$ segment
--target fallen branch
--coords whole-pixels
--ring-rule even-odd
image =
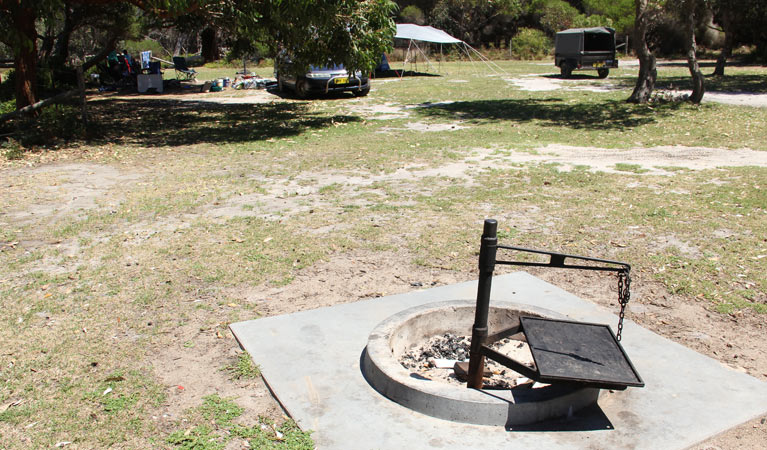
[[[56,95],[54,96],[17,110],[0,116],[0,121],[4,121],[19,115],[33,112],[48,105],[60,102],[79,93],[80,89],[74,89]]]

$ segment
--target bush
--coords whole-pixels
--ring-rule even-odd
[[[0,84],[0,102],[4,102],[10,100],[15,100],[15,73],[12,69],[2,74],[2,81]],[[14,104],[14,110],[15,108],[15,102]],[[10,112],[9,110],[4,112]]]
[[[414,5],[409,5],[401,10],[400,17],[404,22],[409,23],[414,23],[419,25],[423,25],[426,21],[425,15],[420,8]]]
[[[613,27],[613,20],[608,17],[603,16],[599,15],[584,15],[582,14],[577,16],[572,26],[575,28],[581,28],[604,27]]]
[[[512,54],[515,58],[522,59],[536,59],[541,58],[550,54],[552,47],[552,41],[543,31],[529,28],[521,28],[517,34],[513,37],[511,42],[512,50]]]
[[[139,58],[142,51],[146,51],[148,50],[152,52],[152,56],[168,59],[173,56],[168,54],[166,50],[156,41],[150,39],[146,39],[141,41],[133,41],[129,40],[123,42],[123,47],[117,50],[121,54],[123,49],[127,49],[133,58]]]
[[[563,0],[535,0],[530,7],[534,17],[536,17],[542,29],[552,36],[557,32],[572,27],[578,18],[579,14],[578,10]]]

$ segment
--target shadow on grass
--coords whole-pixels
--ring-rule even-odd
[[[552,79],[573,80],[600,80],[599,76],[594,71],[594,74],[586,73],[574,73],[570,75],[571,76],[566,78],[559,74],[546,74],[540,76],[546,78]]]
[[[656,122],[681,106],[677,104],[655,105],[651,106],[629,104],[622,100],[610,100],[598,102],[587,102],[569,103],[557,97],[547,99],[511,99],[471,101],[432,105],[427,108],[420,108],[416,110],[420,115],[448,120],[460,119],[479,123],[505,121],[522,123],[536,121],[545,126],[568,127],[573,129],[610,130],[632,128]]]
[[[267,92],[277,97],[288,100],[302,101],[313,100],[327,101],[344,100],[355,98],[355,95],[350,91],[334,91],[326,93],[318,92],[312,92],[303,99],[298,97],[296,93],[288,88],[285,88],[283,92],[280,92],[278,87],[267,88]]]
[[[413,77],[441,77],[441,75],[439,74],[423,72],[419,72],[410,70],[405,70],[405,71],[397,69],[393,69],[386,71],[376,71],[373,78],[390,78]]]
[[[307,130],[329,127],[336,123],[360,121],[358,117],[343,115],[322,115],[309,111],[305,103],[290,102],[255,104],[222,104],[210,102],[155,99],[111,99],[88,103],[90,121],[86,133],[80,133],[76,136],[68,136],[67,142],[95,144],[117,143],[139,145],[149,147],[189,145],[205,143],[239,143],[295,136]],[[34,142],[34,136],[29,136],[29,142],[38,145],[48,145],[52,142]],[[24,130],[19,130],[18,135],[24,137]],[[74,108],[69,114],[76,113]],[[26,139],[20,139],[23,145]]]
[[[705,87],[707,91],[729,93],[758,94],[762,94],[767,93],[767,74],[727,74],[724,76],[713,76],[706,73],[705,82]],[[656,83],[656,88],[663,89],[671,89],[692,90],[692,85],[690,76],[678,76],[676,77],[659,77]]]

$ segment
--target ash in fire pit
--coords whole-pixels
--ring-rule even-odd
[[[470,336],[463,336],[450,333],[445,333],[435,337],[403,354],[399,361],[403,367],[422,378],[447,383],[453,385],[465,386],[465,381],[457,378],[453,369],[455,363],[469,361]],[[525,388],[546,386],[539,383],[533,386],[533,381],[491,360],[487,360],[486,371],[492,375],[485,377],[484,389],[500,389]],[[501,340],[493,344],[492,348],[509,356],[524,364],[533,364],[533,359],[526,342],[516,339],[517,335]]]

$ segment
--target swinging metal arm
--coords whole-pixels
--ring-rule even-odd
[[[630,271],[630,265],[624,262],[597,258],[566,254],[526,248],[512,246],[496,245],[496,249],[503,249],[521,252],[547,255],[551,257],[548,263],[544,262],[512,261],[496,260],[495,263],[501,265],[544,267],[601,271],[619,272],[626,271]],[[579,264],[567,264],[565,259],[571,259],[613,265],[611,266],[595,266]]]

